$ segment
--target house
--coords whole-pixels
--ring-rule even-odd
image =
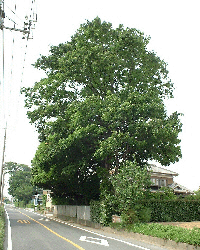
[[[193,195],[194,193],[194,192],[179,184],[175,182],[174,181],[174,177],[178,176],[178,173],[168,170],[164,168],[159,167],[153,164],[149,164],[150,169],[151,173],[151,180],[152,184],[151,187],[152,192],[153,192],[160,189],[162,187],[168,187],[172,188],[175,194],[178,195],[182,195],[184,196],[189,195]]]

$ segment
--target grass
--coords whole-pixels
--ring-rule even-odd
[[[2,206],[0,206],[0,250],[3,250],[4,241],[5,231],[5,222],[4,211],[4,207]]]
[[[142,223],[127,225],[126,226],[119,223],[114,223],[116,224],[111,224],[111,227],[117,229],[124,229],[130,232],[132,232],[147,235],[156,237],[169,240],[172,240],[178,243],[179,242],[186,243],[191,245],[200,246],[200,230],[199,228],[187,229],[175,226],[169,225],[163,225],[156,223]]]

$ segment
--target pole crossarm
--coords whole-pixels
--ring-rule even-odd
[[[4,19],[5,17],[4,7],[2,5],[2,1],[0,0],[0,29],[3,30]]]
[[[12,31],[18,31],[26,34],[30,34],[30,30],[21,29],[13,28],[15,27],[12,28],[3,26],[1,27]]]

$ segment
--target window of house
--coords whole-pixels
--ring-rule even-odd
[[[161,187],[166,186],[166,179],[159,179],[159,184],[157,184]]]
[[[152,178],[151,177],[151,181],[154,185],[158,185],[158,179]]]

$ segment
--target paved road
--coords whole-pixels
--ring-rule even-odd
[[[32,250],[30,249],[39,250],[61,250],[65,249],[70,250],[103,250],[101,249],[108,250],[166,250],[166,249],[144,243],[135,241],[131,239],[124,239],[116,236],[112,236],[104,233],[104,235],[100,233],[94,232],[90,228],[86,229],[63,222],[58,222],[47,218],[35,213],[21,209],[14,208],[6,205],[5,209],[6,209],[8,217],[7,227],[8,231],[6,239],[6,244],[5,249],[12,250]]]

